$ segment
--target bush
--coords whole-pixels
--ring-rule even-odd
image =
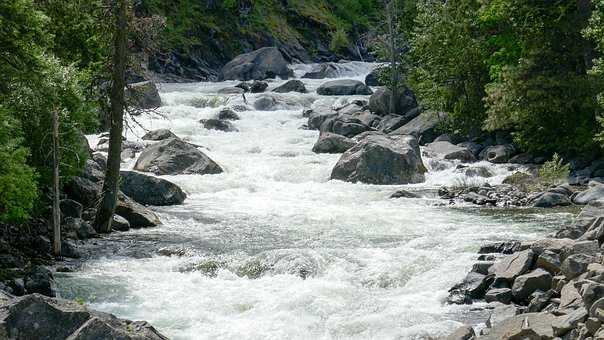
[[[347,34],[343,29],[339,28],[334,32],[332,34],[330,45],[330,49],[334,52],[338,53],[343,51],[350,46],[350,42]]]
[[[548,185],[557,185],[563,183],[568,178],[570,171],[570,164],[564,164],[563,160],[557,153],[553,155],[551,160],[546,162],[539,171],[539,177],[541,181]]]

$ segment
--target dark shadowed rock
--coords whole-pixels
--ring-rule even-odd
[[[261,80],[278,77],[286,79],[292,76],[292,71],[288,68],[288,64],[279,49],[275,47],[265,47],[252,52],[239,55],[223,67],[219,76],[220,80],[240,80],[244,81],[253,80]]]
[[[285,83],[277,88],[273,89],[273,92],[282,93],[295,92],[304,93],[308,92],[303,82],[299,80],[290,80]]]
[[[509,288],[494,288],[485,293],[485,297],[484,297],[486,302],[498,302],[506,304],[510,304],[512,297],[512,290]]]
[[[252,93],[261,93],[265,91],[268,87],[268,83],[263,81],[255,81],[250,85],[249,90]]]
[[[391,194],[390,198],[394,199],[399,198],[420,198],[421,196],[412,192],[402,189]]]
[[[239,120],[240,118],[239,116],[233,109],[229,108],[223,108],[217,113],[216,118],[220,120]]]
[[[446,115],[445,113],[438,113],[429,111],[425,111],[413,119],[403,126],[391,132],[390,135],[412,135],[416,137],[422,145],[433,141],[438,135],[436,128],[441,121],[445,119]]]
[[[322,63],[314,66],[311,71],[304,74],[301,78],[312,79],[338,78],[340,71],[340,65],[336,63]]]
[[[561,268],[561,272],[568,280],[573,279],[583,273],[586,272],[589,264],[595,261],[594,257],[584,254],[579,253],[568,256],[562,263]]]
[[[518,302],[522,302],[526,300],[532,293],[538,290],[545,292],[551,288],[552,276],[550,273],[542,269],[538,268],[526,274],[521,275],[517,277],[514,281],[512,288],[512,292],[514,299]]]
[[[155,130],[147,132],[142,138],[143,140],[158,141],[167,139],[172,138],[179,138],[173,133],[167,129],[157,129],[159,130]]]
[[[21,340],[102,340],[106,339],[127,340],[168,340],[146,322],[135,322],[119,319],[112,315],[89,310],[85,307],[77,303],[65,300],[49,298],[38,294],[34,294],[16,298],[8,299],[0,304],[0,337],[8,339]]]
[[[238,131],[231,122],[224,120],[216,119],[210,118],[212,119],[204,119],[200,120],[200,124],[201,122],[205,128],[209,130],[216,130],[226,132],[236,132]]]
[[[560,270],[561,265],[560,258],[559,254],[554,252],[550,250],[544,250],[537,259],[536,263],[536,267],[544,269],[553,274],[557,274]]]
[[[332,171],[331,178],[351,182],[360,182],[372,184],[406,184],[423,182],[426,169],[422,161],[417,142],[413,136],[391,136],[375,134],[367,134],[353,147],[344,153]]]
[[[317,112],[313,110],[309,114],[308,121],[307,125],[309,129],[314,130],[318,130],[324,122],[330,119],[334,118],[338,116],[338,114],[332,111],[322,112]]]
[[[516,153],[516,148],[510,144],[502,145],[491,146],[486,148],[482,151],[480,155],[481,159],[488,161],[492,163],[505,163],[509,161]]]
[[[86,207],[91,207],[96,204],[102,190],[101,183],[94,182],[86,178],[82,177],[73,177],[65,186],[65,192],[68,196],[70,198],[82,204]]]
[[[482,298],[493,281],[492,276],[482,274],[475,272],[469,272],[462,282],[456,285],[449,290],[450,295],[447,300],[449,303],[460,304],[464,304],[471,303],[473,299],[478,299]]]
[[[63,218],[66,217],[81,218],[83,210],[83,205],[80,203],[74,200],[68,199],[64,199],[60,201],[60,205],[61,215]]]
[[[356,143],[354,140],[341,135],[325,132],[326,133],[321,133],[318,140],[313,147],[312,151],[316,153],[343,153],[355,145]]]
[[[515,252],[520,249],[521,243],[518,241],[508,241],[504,242],[497,242],[486,244],[480,247],[478,254],[487,254],[496,253],[507,254],[511,254]]]
[[[192,145],[185,142],[179,139],[171,138],[157,143],[146,148],[139,157],[135,165],[134,169],[139,171],[150,172],[160,175],[195,174],[217,174],[223,172],[222,168],[207,156]]]
[[[364,132],[372,130],[371,126],[367,124],[371,124],[371,117],[367,117],[348,115],[342,114],[326,120],[322,124],[319,129],[322,133],[329,132],[340,135],[345,136],[350,138],[358,135]],[[370,121],[362,119],[364,118],[369,118]]]
[[[53,276],[50,270],[43,266],[38,265],[31,268],[24,278],[24,286],[26,293],[31,294],[35,293],[40,294],[47,296],[52,297],[56,296],[56,284]]]
[[[571,204],[570,199],[568,195],[552,192],[545,192],[535,199],[533,203],[533,207],[546,208],[550,208],[558,206],[567,206]]]
[[[118,196],[118,200],[115,212],[124,218],[129,222],[131,228],[142,228],[155,227],[161,223],[158,217],[152,211],[121,193]]]
[[[161,106],[161,99],[157,88],[154,82],[146,81],[132,84],[128,84],[126,91],[126,102],[130,105],[140,109],[153,109]]]
[[[264,96],[257,99],[256,100],[253,105],[255,110],[262,111],[273,111],[278,109],[278,102],[275,97],[269,96]]]
[[[418,104],[414,94],[410,89],[403,89],[399,95],[394,114],[390,112],[390,103],[392,95],[392,91],[387,88],[380,88],[372,94],[369,100],[369,107],[370,111],[380,116],[385,116],[389,114],[408,116],[409,120],[410,120],[419,114],[419,110],[415,110],[418,106]],[[413,112],[414,116],[406,115],[410,112]]]
[[[435,158],[439,158],[449,160],[459,160],[465,162],[470,162],[477,161],[473,154],[469,149],[455,145],[449,142],[445,141],[440,141],[438,142],[434,142],[427,145],[426,146],[423,151],[425,155]]]
[[[144,205],[165,206],[182,204],[186,198],[186,195],[178,185],[163,179],[131,171],[120,171],[121,177],[120,189],[123,193],[137,202]]]
[[[365,84],[368,86],[382,86],[386,85],[380,79],[382,71],[378,68],[377,68],[373,70],[366,76],[365,80]]]
[[[112,220],[112,230],[119,231],[128,231],[130,228],[130,223],[124,218],[116,214],[114,214]]]
[[[321,85],[317,90],[317,93],[320,95],[330,96],[341,95],[368,95],[372,94],[372,90],[363,83],[356,80],[345,79],[339,80],[330,81]]]
[[[410,110],[411,115],[407,116],[407,115],[403,116],[395,115],[387,115],[383,117],[376,128],[378,130],[383,132],[387,134],[407,124],[410,120],[414,118],[419,114],[419,110]]]

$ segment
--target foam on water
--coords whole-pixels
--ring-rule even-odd
[[[189,196],[183,206],[155,208],[165,225],[157,228],[116,234],[112,237],[140,237],[157,234],[157,248],[166,245],[185,249],[185,256],[140,258],[112,256],[89,261],[81,271],[59,278],[63,296],[84,298],[93,307],[125,318],[147,320],[172,339],[424,339],[445,335],[460,324],[456,320],[470,309],[466,306],[450,306],[443,303],[449,288],[463,277],[472,264],[478,246],[487,240],[529,239],[541,236],[564,216],[548,216],[533,212],[518,215],[496,210],[486,213],[480,210],[452,208],[428,194],[425,199],[387,199],[391,193],[403,187],[425,193],[425,189],[466,179],[449,163],[445,170],[429,172],[425,184],[408,186],[378,186],[329,181],[329,175],[339,156],[310,152],[319,132],[299,129],[306,121],[300,113],[320,97],[313,93],[279,95],[292,105],[286,110],[240,112],[241,120],[233,122],[240,132],[232,133],[205,130],[197,121],[213,116],[223,105],[244,104],[241,96],[216,95],[217,90],[235,83],[162,84],[162,114],[137,118],[147,129],[168,128],[181,137],[203,146],[206,153],[226,170],[223,174],[202,176],[190,175],[164,177],[182,186]],[[496,176],[483,181],[499,182],[510,172],[504,167],[489,166]],[[361,80],[373,65],[355,64],[354,76]],[[134,140],[145,132],[132,123],[135,130],[127,135]],[[309,89],[317,88],[325,80],[305,80]],[[252,103],[259,95],[247,95],[247,100]],[[271,89],[283,82],[277,81],[270,84]],[[308,66],[297,66],[298,73]]]

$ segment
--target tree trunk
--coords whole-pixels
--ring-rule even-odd
[[[119,187],[120,173],[122,135],[123,133],[123,121],[125,102],[124,97],[127,50],[127,0],[117,0],[117,7],[115,16],[116,24],[115,30],[114,45],[112,81],[112,86],[110,98],[111,103],[110,116],[110,129],[109,146],[107,166],[103,188],[102,198],[99,204],[94,225],[98,232],[103,233],[109,233],[111,230],[112,219],[116,206]]]
[[[390,98],[390,114],[397,114],[397,106],[399,94],[398,95],[399,80],[397,62],[397,53],[395,25],[395,20],[397,20],[397,11],[396,0],[392,0],[389,7],[388,14],[389,33],[390,39],[391,70],[391,90],[392,94]]]
[[[59,187],[60,183],[59,162],[59,122],[58,113],[55,109],[52,115],[53,128],[52,134],[53,146],[53,183],[52,187],[53,193],[52,216],[53,230],[53,252],[56,258],[61,256],[61,226],[60,197]]]

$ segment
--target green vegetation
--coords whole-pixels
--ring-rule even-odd
[[[563,160],[556,152],[551,159],[545,163],[539,171],[539,177],[541,181],[549,185],[558,185],[564,182],[568,178],[570,171],[570,164],[564,164]]]

